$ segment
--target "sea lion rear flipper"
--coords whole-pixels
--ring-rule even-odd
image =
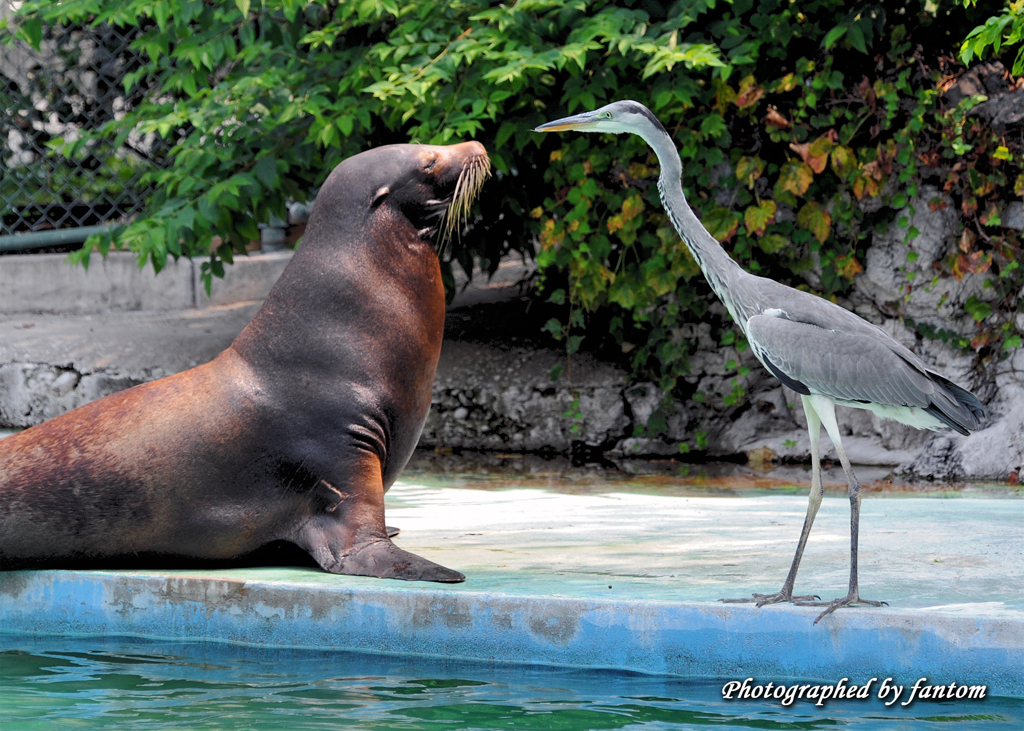
[[[307,550],[324,570],[339,574],[452,583],[465,581],[464,575],[397,547],[389,538],[390,529],[384,525],[384,493],[379,462],[353,468],[346,487],[340,489],[333,484],[322,481],[335,502],[322,511],[310,517],[300,529],[294,541]]]

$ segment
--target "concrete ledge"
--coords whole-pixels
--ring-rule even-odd
[[[241,302],[258,301],[265,299],[291,259],[294,251],[286,250],[247,256],[236,256],[232,265],[225,267],[225,275],[223,279],[214,279],[210,296],[206,294],[205,288],[200,278],[201,262],[193,262],[193,274],[195,278],[195,306],[199,308],[230,305]]]
[[[140,269],[135,255],[127,252],[111,252],[109,257],[93,256],[88,270],[66,262],[67,255],[58,253],[0,257],[0,313],[50,313],[83,314],[117,310],[173,310],[191,308],[194,303],[192,264],[189,260],[169,261],[167,267],[157,276],[151,267]]]
[[[1019,618],[980,618],[908,610],[838,613],[825,627],[813,625],[814,611],[791,606],[760,610],[749,606],[539,597],[425,589],[343,577],[325,577],[309,569],[309,580],[274,580],[271,572],[190,573],[12,572],[0,575],[0,610],[4,632],[43,634],[125,636],[216,641],[280,647],[342,650],[518,663],[607,668],[653,673],[724,678],[813,678],[834,682],[846,676],[854,683],[891,677],[902,684],[926,677],[930,685],[987,685],[989,695],[1024,696],[1024,622]]]
[[[728,496],[702,480],[536,475],[518,480],[492,475],[433,476],[412,470],[387,493],[387,523],[403,528],[397,542],[405,549],[466,573],[466,583],[447,586],[332,575],[315,569],[274,567],[176,571],[0,571],[0,631],[13,633],[128,636],[445,657],[508,663],[535,663],[734,679],[811,679],[862,684],[873,677],[910,685],[924,677],[932,684],[987,685],[989,694],[1024,697],[1024,565],[1020,538],[1024,501],[1011,497],[868,497],[862,506],[860,586],[865,597],[888,600],[890,607],[843,609],[813,625],[820,608],[718,603],[719,598],[777,589],[786,573],[806,508],[806,497],[775,492]],[[831,598],[845,592],[848,573],[848,499],[826,495],[806,550],[796,590]]]
[[[207,296],[200,278],[201,262],[186,259],[170,260],[164,270],[157,275],[150,266],[140,269],[135,254],[128,252],[111,252],[107,257],[93,256],[88,270],[66,263],[66,254],[43,254],[0,257],[0,313],[46,313],[79,315],[118,311],[172,311],[223,305],[264,299],[290,260],[293,251],[284,251],[236,257],[234,265],[225,268],[225,278],[214,281],[211,296]]]

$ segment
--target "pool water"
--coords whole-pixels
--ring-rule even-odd
[[[602,671],[530,666],[506,667],[422,658],[387,657],[330,651],[264,649],[222,644],[147,641],[136,639],[41,638],[0,634],[0,727],[5,731],[36,729],[286,729],[290,731],[343,728],[406,730],[507,729],[567,731],[598,729],[693,729],[725,726],[762,729],[1024,729],[1024,700],[1003,698],[953,702],[916,702],[908,707],[885,708],[879,700],[834,701],[821,708],[800,700],[787,709],[778,702],[722,700],[722,682]]]

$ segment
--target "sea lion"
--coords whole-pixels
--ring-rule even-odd
[[[383,497],[412,455],[428,412],[443,333],[445,298],[433,235],[442,224],[449,234],[490,172],[488,154],[478,142],[448,146],[393,145],[358,154],[338,164],[320,190],[301,245],[255,317],[227,349],[206,365],[111,395],[0,441],[0,565],[3,569],[124,564],[140,566],[177,560],[223,560],[241,556],[274,541],[290,541],[308,552],[323,569],[333,573],[447,582],[464,581],[464,575],[396,547],[386,535]]]

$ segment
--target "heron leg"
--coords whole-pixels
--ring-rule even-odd
[[[726,603],[756,603],[758,607],[781,602],[800,601],[810,601],[820,598],[815,595],[792,596],[792,593],[800,563],[815,518],[822,500],[823,490],[821,478],[819,445],[821,422],[817,414],[805,396],[801,396],[806,417],[810,440],[812,471],[812,481],[807,512],[795,555],[786,579],[780,591],[774,594],[762,594],[756,593],[750,598],[720,600]]]
[[[804,399],[811,402],[834,445],[847,478],[849,487],[848,493],[851,507],[851,555],[849,587],[847,596],[836,599],[830,602],[821,602],[799,601],[800,606],[823,606],[827,607],[815,620],[814,624],[837,609],[846,606],[857,605],[883,606],[885,602],[862,599],[859,595],[858,576],[858,556],[859,522],[861,499],[861,486],[853,471],[852,466],[842,445],[838,425],[835,417],[834,402],[826,397],[813,395]]]

